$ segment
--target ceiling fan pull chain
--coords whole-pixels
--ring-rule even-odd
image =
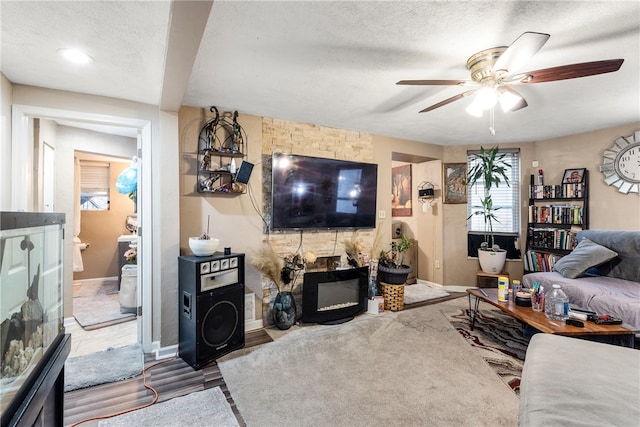
[[[495,136],[496,133],[494,125],[495,125],[495,116],[494,111],[495,113],[494,107],[491,107],[489,111],[489,122],[490,120],[489,127],[489,131],[492,136]]]

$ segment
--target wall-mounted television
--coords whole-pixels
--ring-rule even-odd
[[[370,229],[375,227],[377,183],[377,164],[366,163],[279,153],[273,153],[272,158],[271,230],[278,230]]]

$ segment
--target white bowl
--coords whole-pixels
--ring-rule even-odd
[[[219,246],[220,240],[216,238],[210,238],[206,240],[203,240],[198,237],[189,237],[189,246],[194,255],[199,256],[209,256],[213,254]]]

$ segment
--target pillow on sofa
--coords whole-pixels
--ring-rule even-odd
[[[618,254],[606,247],[598,244],[584,237],[573,251],[555,262],[552,270],[560,273],[563,277],[572,279],[580,276],[592,267],[596,266],[615,258]]]

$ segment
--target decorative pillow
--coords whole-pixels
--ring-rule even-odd
[[[553,266],[553,270],[559,273],[566,278],[575,278],[579,277],[592,267],[596,266],[615,258],[618,254],[606,247],[598,244],[584,237],[573,251],[557,260]]]

